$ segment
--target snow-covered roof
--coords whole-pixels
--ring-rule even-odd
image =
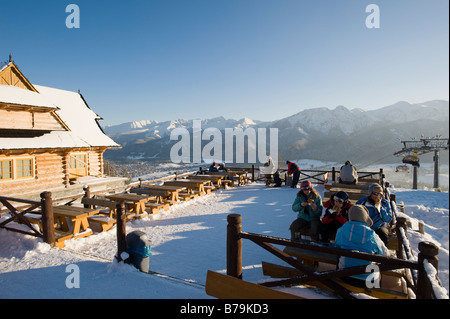
[[[0,85],[0,102],[55,108],[55,112],[64,123],[68,127],[70,131],[53,131],[38,137],[22,138],[11,138],[13,137],[0,138],[0,149],[25,149],[48,148],[73,148],[96,147],[118,147],[119,145],[106,135],[97,123],[100,117],[89,108],[82,97],[79,93],[37,85],[33,85],[39,93],[15,87]]]
[[[0,103],[5,103],[10,104],[32,106],[41,107],[45,107],[51,109],[57,108],[49,101],[43,95],[36,92],[9,85],[0,85]]]

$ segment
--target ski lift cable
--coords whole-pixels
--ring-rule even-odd
[[[392,156],[392,154],[388,154],[388,155],[381,157],[383,158],[376,159],[364,165],[366,166],[370,166],[375,164],[387,158]]]

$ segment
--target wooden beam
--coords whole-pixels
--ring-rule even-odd
[[[301,297],[269,288],[253,283],[248,282],[229,276],[208,270],[207,274],[205,290],[208,295],[218,298],[225,299],[303,299]]]

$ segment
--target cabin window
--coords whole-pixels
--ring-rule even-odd
[[[87,153],[75,153],[70,155],[69,162],[69,172],[70,178],[75,178],[85,176],[89,175],[88,174]]]
[[[11,160],[1,160],[0,163],[0,180],[9,180],[13,178],[12,171],[13,165],[13,161]]]
[[[33,173],[34,169],[33,161],[32,157],[27,159],[17,159],[16,162],[16,166],[17,178],[26,178],[33,177]]]
[[[34,178],[35,174],[34,163],[34,157],[19,157],[17,158],[13,158],[5,160],[0,160],[0,181],[21,179]]]

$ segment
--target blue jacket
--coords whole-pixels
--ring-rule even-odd
[[[303,196],[297,196],[295,199],[294,203],[292,205],[292,209],[294,212],[298,212],[297,217],[297,218],[301,218],[307,221],[310,221],[316,219],[320,219],[321,214],[323,209],[322,204],[322,200],[319,194],[314,200],[313,195],[311,191],[306,200]],[[301,202],[302,203],[309,200],[307,199],[312,199],[317,207],[317,211],[313,211],[311,206],[307,206],[305,207],[301,206]]]
[[[355,221],[349,221],[343,225],[337,231],[335,239],[335,246],[339,248],[374,254],[382,255],[384,254],[383,243],[374,230],[364,223]],[[340,269],[363,265],[367,265],[371,263],[370,261],[341,256],[339,260],[338,268]],[[351,277],[363,280],[366,280],[370,273],[357,275]]]
[[[379,210],[369,202],[367,197],[357,200],[356,204],[364,205],[369,211],[369,215],[373,222],[372,229],[376,230],[383,226],[387,228],[387,223],[391,222],[392,218],[392,215],[389,202],[383,198],[381,200],[381,206]]]

